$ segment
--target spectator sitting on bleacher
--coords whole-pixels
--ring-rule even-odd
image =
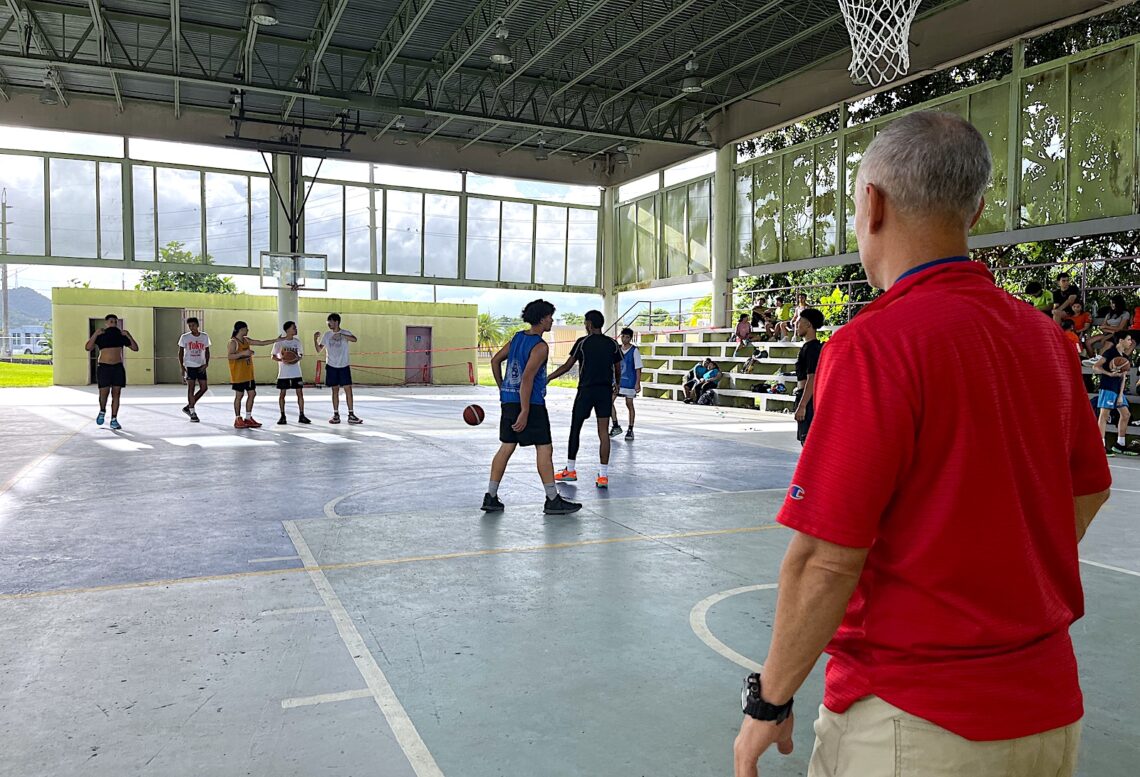
[[[1062,320],[1060,323],[1065,339],[1071,343],[1079,354],[1083,354],[1081,340],[1075,331],[1073,320],[1071,318]]]
[[[1084,354],[1085,342],[1092,329],[1092,318],[1090,314],[1084,310],[1083,303],[1078,300],[1072,304],[1071,308],[1072,312],[1071,316],[1064,320],[1072,321],[1072,330],[1078,339],[1080,349]]]
[[[1024,292],[1028,302],[1040,311],[1046,315],[1052,316],[1053,305],[1052,294],[1048,291],[1044,290],[1041,284],[1035,281],[1027,283]]]
[[[775,315],[773,311],[765,308],[762,304],[756,304],[752,309],[750,321],[754,339],[768,340],[773,336],[775,327]]]
[[[750,318],[748,314],[741,314],[737,323],[733,338],[736,343],[733,355],[735,356],[739,353],[740,349],[751,344],[752,331],[752,327],[750,323]]]
[[[1126,307],[1123,295],[1114,295],[1110,300],[1110,307],[1099,327],[1101,334],[1087,337],[1086,348],[1092,357],[1084,361],[1086,365],[1096,363],[1100,347],[1103,343],[1111,339],[1112,335],[1130,329],[1131,316]]]
[[[1051,293],[1053,300],[1052,314],[1055,320],[1059,322],[1069,317],[1074,313],[1072,306],[1081,299],[1081,289],[1071,282],[1071,277],[1068,273],[1062,272],[1057,276],[1057,286]]]
[[[1096,404],[1098,411],[1098,424],[1103,442],[1111,413],[1114,409],[1120,414],[1117,426],[1116,443],[1106,446],[1106,451],[1109,456],[1119,453],[1138,456],[1137,452],[1126,448],[1126,434],[1130,419],[1129,405],[1125,397],[1125,379],[1132,366],[1123,371],[1112,371],[1111,366],[1113,360],[1121,356],[1129,357],[1136,346],[1131,331],[1123,330],[1110,335],[1110,343],[1093,366],[1093,372],[1100,375],[1099,393]]]
[[[773,330],[773,336],[777,335],[780,331],[781,325],[791,321],[793,314],[792,305],[782,296],[775,297],[775,306],[774,310],[775,320],[775,326]]]
[[[710,358],[706,357],[702,362],[690,370],[682,387],[685,395],[684,403],[695,403],[705,391],[716,386],[719,380],[720,372],[715,362]]]
[[[789,321],[778,323],[776,333],[779,339],[783,341],[790,341],[795,332],[800,317],[807,308],[807,295],[802,293],[797,295],[796,304],[793,314]]]

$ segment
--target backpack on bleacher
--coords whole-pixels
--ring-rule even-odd
[[[711,388],[704,391],[697,400],[697,405],[710,405],[714,406],[717,405],[717,399],[716,390]]]

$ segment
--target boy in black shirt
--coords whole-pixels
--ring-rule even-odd
[[[96,369],[100,411],[96,419],[97,425],[102,425],[105,419],[107,399],[110,393],[112,403],[110,428],[114,430],[122,429],[116,417],[120,403],[121,389],[125,387],[126,377],[123,361],[123,348],[129,348],[134,351],[139,351],[139,346],[131,334],[124,329],[120,329],[117,315],[111,313],[105,317],[105,326],[98,329],[93,333],[85,345],[87,352],[99,348]]]
[[[1130,419],[1130,409],[1124,395],[1125,388],[1124,383],[1130,367],[1122,371],[1113,371],[1112,361],[1122,356],[1129,357],[1135,348],[1135,343],[1132,331],[1124,330],[1111,335],[1109,339],[1110,343],[1093,366],[1093,372],[1100,375],[1099,392],[1097,399],[1098,417],[1098,424],[1103,441],[1111,411],[1116,410],[1119,414],[1116,443],[1105,446],[1108,456],[1120,453],[1135,455],[1126,446],[1126,434]]]
[[[577,480],[575,465],[581,428],[592,411],[596,415],[600,445],[600,471],[595,483],[598,488],[608,488],[608,464],[610,449],[608,425],[621,377],[622,354],[616,342],[601,332],[604,322],[603,314],[595,309],[586,313],[584,319],[587,335],[576,341],[566,363],[550,374],[548,380],[553,380],[569,371],[575,363],[579,363],[579,385],[573,408],[566,468],[554,475],[557,482],[573,482]]]
[[[798,396],[794,411],[797,424],[797,439],[804,445],[814,414],[815,377],[823,344],[817,339],[816,332],[824,324],[824,316],[818,309],[808,308],[801,313],[796,325],[796,335],[804,340],[795,365]]]

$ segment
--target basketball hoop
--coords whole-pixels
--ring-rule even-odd
[[[877,86],[890,82],[907,73],[910,67],[909,50],[909,32],[921,0],[838,0],[851,39],[852,59],[849,69],[854,84]]]

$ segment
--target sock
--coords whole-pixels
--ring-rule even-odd
[[[567,459],[567,461],[565,469],[571,471],[576,471],[576,463],[574,459]]]
[[[1121,447],[1126,447],[1127,440],[1125,436],[1119,436],[1118,434],[1117,440],[1117,444]]]
[[[247,411],[245,414],[245,419],[248,420],[252,420],[252,415],[251,411]]]
[[[600,477],[608,477],[608,464],[600,464]]]
[[[489,480],[487,492],[491,497],[497,497],[498,490],[500,483],[499,481]]]
[[[558,495],[558,491],[556,483],[552,482],[550,483],[544,483],[543,485],[547,500],[555,499]]]

